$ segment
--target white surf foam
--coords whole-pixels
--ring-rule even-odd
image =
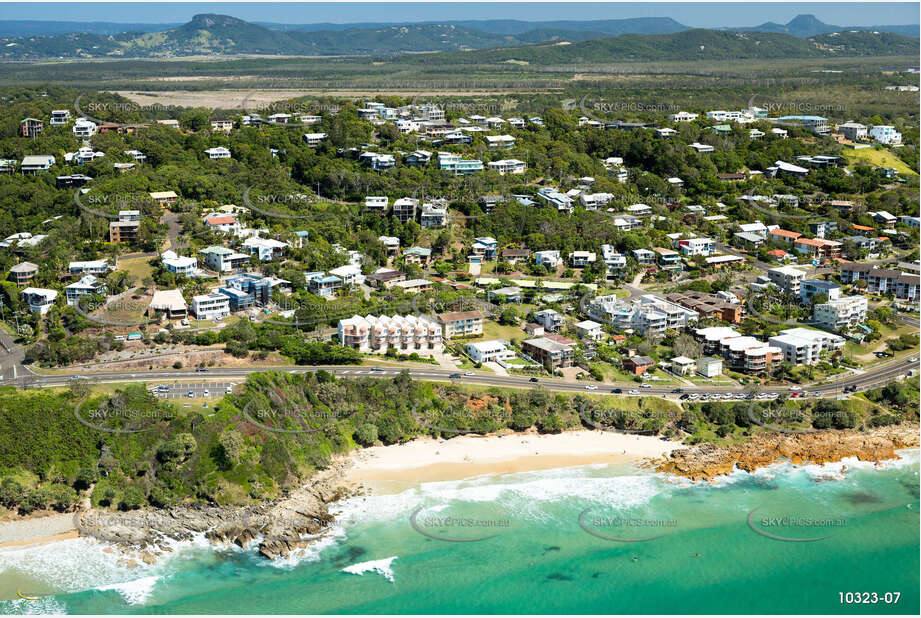
[[[375,572],[380,574],[390,581],[394,582],[394,577],[391,565],[398,556],[393,556],[388,558],[358,563],[344,568],[340,571],[351,574],[360,575],[370,572]]]
[[[136,605],[145,603],[150,597],[156,584],[161,580],[161,576],[157,575],[153,575],[135,580],[95,588],[101,591],[107,591],[112,590],[118,592],[128,605]]]

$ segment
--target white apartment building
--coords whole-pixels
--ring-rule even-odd
[[[338,326],[339,341],[341,345],[352,348],[364,353],[385,354],[390,348],[400,353],[425,353],[440,352],[443,348],[442,328],[439,324],[424,316],[363,316],[356,315],[351,318],[340,320]]]
[[[600,207],[606,206],[613,200],[614,195],[610,193],[603,193],[582,193],[580,196],[580,200],[583,207],[587,210],[596,210]]]
[[[630,302],[621,301],[614,295],[594,297],[588,308],[588,313],[591,319],[597,322],[613,324],[618,330],[632,330],[642,333],[664,334],[666,330],[678,330],[696,323],[699,317],[699,313],[653,295],[645,295]]]
[[[612,245],[608,244],[604,244],[601,246],[602,258],[607,267],[608,275],[614,274],[626,267],[626,257],[624,254],[618,253]]]
[[[846,296],[820,304],[815,305],[813,312],[813,318],[820,326],[839,331],[854,327],[866,320],[868,302],[865,296],[853,295],[855,296]]]
[[[769,338],[769,344],[781,349],[784,361],[797,365],[811,365],[816,363],[820,360],[820,356],[823,352],[836,350],[844,346],[845,338],[822,331],[803,328],[794,328],[781,331],[778,335]]]
[[[556,250],[545,250],[543,251],[538,251],[534,252],[534,256],[535,264],[543,265],[549,268],[556,268],[561,262],[560,251]]]
[[[767,270],[767,274],[770,281],[786,294],[798,297],[800,292],[800,285],[807,276],[806,272],[790,266],[784,266]]]
[[[204,295],[198,295],[193,297],[191,305],[191,311],[196,318],[201,320],[214,319],[219,319],[230,315],[230,297],[223,294],[212,293]]]
[[[677,113],[669,115],[669,119],[673,122],[679,123],[682,122],[690,122],[697,119],[700,114],[681,111]]]
[[[698,238],[688,239],[680,239],[676,241],[675,246],[683,255],[689,257],[698,255],[707,256],[714,252],[716,245],[716,241],[711,238]]]
[[[74,135],[80,139],[87,139],[96,134],[98,128],[95,123],[85,118],[77,118],[72,129]]]

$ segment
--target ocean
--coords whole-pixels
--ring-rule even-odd
[[[335,505],[337,522],[331,533],[307,549],[284,560],[270,561],[259,556],[255,547],[212,549],[203,539],[179,544],[158,564],[129,569],[96,540],[78,539],[0,554],[0,594],[17,590],[40,599],[0,601],[0,613],[193,613],[197,614],[312,613],[680,613],[917,614],[919,610],[919,450],[901,451],[902,458],[879,467],[854,460],[820,466],[775,465],[750,474],[739,471],[714,483],[694,483],[625,464],[584,466],[423,484],[395,494],[357,497]]]

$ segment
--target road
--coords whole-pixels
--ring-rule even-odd
[[[211,368],[204,372],[192,370],[173,370],[138,372],[99,372],[78,374],[30,375],[29,387],[58,387],[67,385],[77,375],[94,383],[142,382],[151,386],[161,384],[170,386],[170,398],[182,398],[191,390],[199,397],[207,387],[213,396],[221,396],[230,382],[242,383],[248,374],[263,371],[285,371],[291,373],[325,370],[341,378],[393,377],[402,371],[403,367],[383,367],[377,370],[366,366],[319,366],[301,367],[283,366],[265,367]],[[568,382],[553,378],[540,378],[538,383],[531,382],[529,377],[476,373],[451,379],[459,372],[434,367],[430,368],[406,368],[413,379],[510,388],[532,388],[539,385],[555,392],[608,394],[617,387],[623,391],[618,396],[677,395],[674,385],[641,387],[636,383]],[[853,386],[860,391],[883,385],[917,367],[919,362],[902,358],[889,361],[860,374],[851,374],[829,383],[804,385],[795,389],[817,397],[832,398],[842,394],[845,387]],[[738,386],[714,387],[681,385],[684,393],[712,394],[743,393],[744,389]],[[771,386],[760,389],[766,393],[789,393],[791,389],[781,386]],[[0,382],[13,385],[21,383],[21,379]],[[597,388],[587,389],[588,384]]]

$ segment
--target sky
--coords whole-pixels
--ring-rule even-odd
[[[766,3],[731,2],[706,3],[572,2],[428,2],[412,3],[408,2],[318,3],[193,2],[159,3],[123,2],[47,2],[0,2],[0,20],[100,21],[146,23],[181,23],[200,13],[226,14],[249,21],[288,23],[422,22],[467,19],[516,19],[528,21],[618,19],[636,17],[670,17],[686,25],[698,27],[753,26],[769,21],[785,23],[799,14],[812,14],[825,23],[844,26],[919,24],[919,3],[776,2]]]

